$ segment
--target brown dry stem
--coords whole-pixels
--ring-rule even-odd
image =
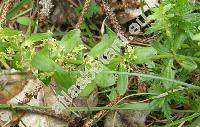
[[[124,36],[124,33],[121,29],[121,27],[115,15],[108,4],[103,0],[101,1],[101,5],[104,11],[110,20],[111,24],[112,24],[115,31],[115,32],[119,33]]]
[[[92,0],[86,0],[84,4],[83,9],[80,16],[78,20],[78,22],[75,27],[76,29],[80,29],[81,26],[84,21],[84,17],[86,14],[90,5],[91,1]]]
[[[2,8],[0,15],[0,24],[4,22],[6,18],[7,13],[11,6],[13,2],[13,0],[7,0],[9,1],[5,2]]]
[[[97,113],[96,114],[93,118],[86,120],[83,126],[84,127],[91,127],[94,123],[96,121],[103,116],[109,111],[107,110],[102,110]],[[119,96],[116,98],[107,105],[107,107],[111,107],[117,104],[124,96]]]

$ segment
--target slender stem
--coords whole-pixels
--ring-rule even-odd
[[[173,58],[173,55],[171,54],[166,54],[162,55],[157,55],[152,57],[151,59],[153,60],[164,59],[169,58]]]
[[[180,56],[182,56],[177,54],[175,56],[172,54],[164,54],[162,55],[157,55],[152,57],[151,59],[154,60],[165,59],[170,58],[174,58],[175,60],[175,57]],[[200,62],[200,58],[197,57],[185,56],[191,58],[192,60],[196,62]]]
[[[160,80],[167,81],[182,85],[183,86],[187,86],[185,87],[192,88],[198,90],[200,90],[200,87],[198,86],[197,86],[190,84],[180,81],[173,79],[171,79],[163,77],[152,75],[147,74],[135,73],[124,72],[112,71],[103,71],[100,73],[111,74],[118,74],[122,75],[137,76],[144,77],[154,79]]]
[[[111,107],[106,106],[100,107],[69,107],[64,110],[66,112],[70,112],[71,110],[76,111],[100,111],[105,109],[108,110],[132,110],[133,108],[133,107],[127,105],[138,106],[137,105],[137,104],[141,104],[148,105],[148,103],[139,103],[135,102],[133,103],[128,103],[121,105],[119,105]],[[0,109],[8,110],[13,109],[20,110],[24,110],[24,111],[33,109],[38,110],[49,110],[53,107],[38,106],[22,105],[18,105],[4,104],[0,104]],[[172,110],[175,112],[186,113],[184,112],[189,113],[194,112],[196,111],[188,110]],[[149,109],[144,107],[140,106],[142,107],[137,107],[137,110],[147,110]]]
[[[5,68],[5,69],[9,70],[10,68],[8,64],[2,60],[0,60],[0,61]]]

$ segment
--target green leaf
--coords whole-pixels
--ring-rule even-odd
[[[111,86],[115,84],[115,76],[112,74],[105,74],[99,73],[101,74],[97,74],[94,80],[94,81],[98,86],[103,88]],[[104,66],[104,71],[111,71],[106,67]]]
[[[171,59],[166,62],[167,64],[167,66],[163,68],[162,72],[162,76],[166,78],[173,79],[174,79],[175,75],[175,73],[173,69],[172,70],[173,66],[173,60]],[[169,89],[170,88],[171,88],[173,84],[172,83],[167,81],[163,81],[165,88]]]
[[[82,91],[81,90],[80,96],[88,96],[89,95],[97,88],[95,83],[93,82],[88,84],[87,85]]]
[[[24,16],[17,18],[17,22],[22,25],[29,26],[29,25],[32,26],[34,25],[34,21],[28,17]]]
[[[117,37],[115,33],[110,30],[108,33],[109,34],[104,34],[100,43],[99,43],[94,47],[92,48],[88,55],[94,57],[94,58],[98,56],[103,54],[106,50],[107,49],[111,47],[114,41]]]
[[[13,16],[14,17],[17,12],[24,7],[24,5],[31,2],[31,0],[23,0],[19,3],[9,11],[6,18],[8,19],[6,20],[10,20]]]
[[[109,97],[110,101],[113,101],[118,95],[116,90],[114,89],[112,89],[111,94],[110,92]]]
[[[160,54],[164,54],[168,52],[169,52],[167,48],[162,44],[158,41],[156,41],[151,44],[151,45],[155,50],[156,48],[156,51]]]
[[[26,40],[27,43],[33,44],[35,42],[42,41],[42,40],[51,38],[53,34],[50,32],[46,32],[48,33],[35,33],[30,35]]]
[[[123,108],[135,110],[150,110],[150,104],[148,103],[128,103],[126,104],[125,102],[123,105],[122,103],[119,107],[119,108]]]
[[[97,14],[100,10],[99,6],[97,5],[95,1],[92,1],[90,6],[89,7],[86,17],[89,19],[90,18],[95,14]]]
[[[179,34],[175,35],[176,37],[173,41],[169,41],[171,42],[170,45],[171,43],[171,48],[169,48],[173,50],[176,51],[181,48],[181,46],[185,41],[187,39],[187,35],[183,33],[177,33]]]
[[[192,39],[198,41],[200,40],[200,33],[195,35],[194,35]]]
[[[44,56],[49,57],[49,52],[50,48],[49,50],[49,45],[45,45],[40,51],[40,55],[41,54]]]
[[[31,62],[31,65],[41,71],[48,72],[53,72],[58,70],[62,70],[62,68],[56,63],[51,59],[46,56],[42,55],[44,54],[39,53],[37,55],[36,53],[36,57],[35,55]]]
[[[20,31],[8,28],[4,28],[0,30],[0,35],[3,36],[8,36],[10,37],[21,34],[23,33]]]
[[[170,10],[173,6],[172,4],[168,4],[163,7],[163,11],[166,12]]]
[[[76,75],[75,73],[69,72],[65,72],[62,68],[61,66],[60,66],[51,59],[44,55],[40,52],[41,53],[35,54],[37,55],[33,58],[31,63],[33,67],[34,67],[41,71],[46,72],[54,72],[54,77],[56,81],[59,86],[59,88],[61,87],[63,90],[67,90],[71,85],[73,85],[74,82],[73,82]],[[58,91],[62,91],[60,90],[62,89],[58,89]]]
[[[112,74],[98,74],[95,79],[94,81],[96,82],[98,86],[103,88],[111,86],[115,84],[115,76]]]
[[[132,62],[136,64],[143,64],[150,61],[150,60],[155,54],[156,56],[156,52],[157,53],[155,49],[151,47],[138,47],[136,48],[135,49],[135,56],[136,56],[138,57],[134,60]]]
[[[117,83],[117,90],[120,95],[126,94],[125,93],[128,87],[128,75],[119,75]],[[121,65],[119,69],[120,72],[127,72],[127,70],[125,66],[123,65]]]
[[[76,29],[72,30],[66,33],[66,36],[65,34],[59,43],[64,49],[64,52],[67,53],[71,52],[74,48],[75,47],[80,43],[82,42],[80,36],[81,33],[79,29]]]
[[[7,48],[11,45],[10,44],[6,42],[1,42],[0,40],[0,52],[5,52],[6,48]]]
[[[200,124],[200,117],[199,117],[195,120],[194,119],[194,123],[193,121],[190,127],[198,127]]]
[[[165,102],[162,107],[162,112],[163,112],[165,117],[169,119],[170,119],[171,115],[172,112],[169,104],[167,104],[169,103],[165,101]]]
[[[192,71],[196,69],[197,67],[197,65],[190,57],[182,56],[179,55],[177,58],[177,60],[182,67],[189,71]]]
[[[169,123],[164,126],[164,127],[168,127],[179,126],[176,124],[180,124],[183,123],[187,121],[191,121],[195,118],[200,116],[200,113],[198,112],[196,113],[191,114],[193,115],[186,116],[182,118],[175,121]],[[191,127],[193,126],[188,126]],[[194,126],[197,127],[199,126]]]
[[[66,91],[70,86],[74,85],[74,80],[75,74],[70,72],[66,72],[62,70],[56,70],[54,76],[56,82],[59,86],[59,88],[57,90],[58,93],[62,91],[60,90],[62,90]]]
[[[190,22],[197,26],[200,25],[200,14],[198,13],[193,13],[195,12],[191,13],[190,13],[185,16],[186,21]]]
[[[122,60],[122,57],[121,56],[117,56],[111,60],[108,65],[106,65],[109,69],[114,70],[116,69]]]

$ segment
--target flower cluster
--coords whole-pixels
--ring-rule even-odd
[[[135,54],[135,52],[134,47],[128,46],[127,47],[127,51],[123,54],[125,55],[126,61],[132,61],[136,59],[137,57]]]
[[[120,50],[121,45],[122,46],[126,46],[128,42],[128,41],[124,36],[119,33],[117,34],[119,38],[120,39],[116,38],[113,43],[110,49],[109,47],[102,55],[98,56],[98,60],[94,60],[94,58],[90,57],[88,58],[88,62],[87,62],[91,67],[87,68],[89,67],[85,66],[85,70],[80,72],[81,77],[79,77],[76,81],[76,83],[69,88],[67,92],[68,92],[68,94],[63,91],[61,91],[62,96],[59,95],[57,99],[58,99],[59,102],[54,104],[52,108],[54,109],[57,114],[61,113],[64,108],[67,107],[71,104],[73,99],[77,97],[84,88],[95,79],[96,75],[100,73],[103,69],[105,64],[107,64],[117,55]]]
[[[48,17],[51,11],[50,12],[51,8],[55,5],[53,5],[51,0],[40,0],[39,3],[42,7],[41,11],[40,9],[40,14],[44,16]]]

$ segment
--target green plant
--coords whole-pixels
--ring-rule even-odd
[[[195,6],[187,0],[162,0],[159,6],[153,9],[151,14],[148,18],[154,22],[147,29],[146,34],[156,34],[160,37],[153,41],[149,47],[133,47],[129,45],[123,48],[116,49],[117,55],[107,64],[103,65],[103,71],[96,75],[95,79],[88,84],[86,88],[81,91],[80,96],[88,96],[98,88],[100,94],[109,98],[100,101],[107,103],[108,100],[112,101],[118,96],[126,94],[127,96],[123,98],[120,102],[124,99],[138,95],[147,102],[136,105],[124,103],[125,109],[133,109],[152,110],[152,114],[156,112],[160,112],[159,117],[164,119],[167,118],[166,123],[170,123],[172,121],[176,121],[168,126],[175,126],[183,122],[190,121],[200,116],[198,108],[200,104],[199,91],[199,80],[194,81],[192,77],[193,73],[199,69],[200,64],[200,31],[198,28],[200,21],[199,7]],[[68,88],[75,84],[76,79],[80,76],[79,72],[84,71],[86,67],[91,67],[91,63],[97,60],[98,56],[103,55],[106,50],[112,47],[115,40],[121,43],[116,34],[106,25],[106,33],[101,38],[100,42],[97,43],[93,37],[93,30],[98,31],[97,27],[93,24],[87,24],[89,20],[94,14],[98,14],[99,8],[95,2],[93,2],[86,17],[86,21],[81,29],[86,31],[82,34],[89,38],[89,43],[83,43],[81,37],[81,31],[78,29],[74,29],[67,32],[62,36],[60,40],[53,38],[53,33],[49,32],[43,33],[31,33],[32,30],[24,34],[20,31],[4,27],[0,27],[0,66],[1,70],[6,69],[14,69],[23,72],[30,71],[48,86],[51,80],[55,80],[58,83],[57,94],[62,90],[67,91]],[[35,26],[37,22],[25,16],[16,19],[19,24],[29,28]],[[13,19],[15,10],[19,11],[22,6],[30,0],[24,0],[8,13],[7,19]],[[147,84],[146,88],[148,93],[139,93],[137,86],[140,82]],[[124,107],[93,107],[94,111],[106,109],[121,109]],[[173,116],[181,112],[185,115],[179,120],[173,119]],[[130,76],[137,76],[139,83],[131,83]],[[188,114],[184,105],[188,105],[192,112]],[[85,112],[88,108],[84,108],[80,110]],[[133,69],[132,65],[137,67]],[[139,73],[131,73],[136,71]],[[198,123],[195,120],[194,124]],[[145,72],[147,74],[140,74]],[[177,110],[181,108],[181,111]],[[79,9],[78,7],[77,14]]]
[[[190,77],[191,72],[200,67],[199,66],[199,58],[198,54],[200,47],[196,41],[194,41],[198,35],[194,36],[198,30],[197,28],[200,24],[199,20],[200,16],[200,13],[195,13],[196,7],[186,0],[169,0],[167,1],[163,0],[159,6],[153,10],[153,14],[148,17],[151,20],[155,20],[151,27],[147,30],[146,34],[157,33],[160,35],[159,39],[152,43],[152,47],[157,50],[157,55],[153,57],[154,61],[153,62],[153,67],[149,68],[156,74],[166,78],[175,79],[182,81],[188,81]],[[179,89],[179,85],[175,83],[166,82],[162,81],[152,81],[151,84],[151,92],[155,93],[160,94],[164,92],[168,92],[169,94],[168,96],[156,99],[151,102],[153,108],[158,107],[162,109],[162,111],[167,118],[170,118],[172,113],[171,106],[169,105],[173,104],[184,105],[184,103],[187,103],[188,97],[187,92],[178,91],[174,92],[172,90]]]

